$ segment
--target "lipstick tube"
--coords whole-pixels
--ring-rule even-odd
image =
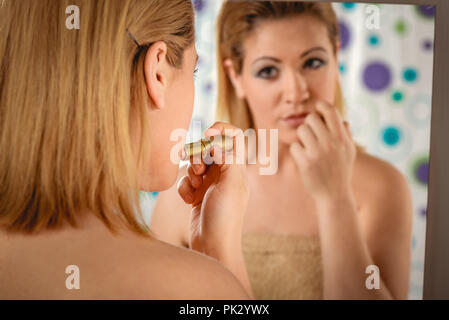
[[[186,160],[193,156],[208,153],[214,146],[218,146],[225,152],[233,150],[233,137],[227,136],[213,136],[208,139],[202,139],[198,141],[190,143],[185,144],[184,149],[184,156],[183,160]]]

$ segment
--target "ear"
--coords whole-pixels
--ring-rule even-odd
[[[153,107],[157,109],[161,109],[165,107],[166,92],[172,73],[171,69],[166,59],[167,53],[167,46],[165,42],[161,41],[157,41],[150,46],[145,57],[144,64],[144,72],[147,91],[153,103]]]
[[[224,69],[234,88],[238,97],[238,98],[242,99],[246,97],[245,96],[241,81],[241,76],[237,75],[235,70],[231,59],[227,58],[223,62]]]

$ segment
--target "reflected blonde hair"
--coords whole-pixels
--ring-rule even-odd
[[[254,128],[252,116],[246,100],[238,98],[231,82],[226,73],[223,62],[227,58],[231,59],[234,68],[237,74],[241,73],[244,56],[243,44],[245,40],[257,27],[260,22],[303,14],[309,14],[315,16],[326,25],[330,41],[336,55],[339,38],[339,30],[337,17],[330,3],[290,2],[266,1],[225,1],[222,6],[217,20],[217,54],[218,76],[218,87],[217,110],[216,115],[219,120],[227,121],[243,129]],[[336,89],[334,104],[340,114],[344,117],[344,102],[339,80]]]
[[[113,216],[118,215],[131,230],[143,236],[141,210],[138,200],[137,169],[149,155],[147,119],[147,111],[150,100],[146,90],[143,68],[145,53],[151,43],[161,40],[168,44],[167,60],[173,67],[181,68],[184,50],[194,43],[194,13],[191,0],[38,0],[4,0],[0,12],[0,54],[1,59],[0,80],[0,227],[13,231],[32,233],[48,228],[61,226],[68,223],[76,228],[78,215],[84,212],[92,212],[101,219],[112,232],[116,231]],[[80,7],[80,30],[66,29],[66,9],[70,4]],[[140,129],[132,132],[131,119],[140,119]],[[137,151],[132,139],[135,133],[141,139]],[[137,46],[127,32],[127,28],[141,46]]]

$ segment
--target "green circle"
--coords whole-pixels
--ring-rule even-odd
[[[383,130],[382,135],[383,140],[385,144],[389,146],[393,146],[397,145],[400,141],[402,137],[402,134],[399,128],[394,126],[388,126]]]
[[[398,102],[399,102],[403,101],[404,97],[404,96],[403,92],[402,92],[398,90],[399,91],[394,91],[392,95],[392,97],[393,101]]]
[[[407,31],[407,25],[405,21],[403,20],[398,20],[395,24],[395,31],[400,35],[405,35]]]
[[[403,73],[403,77],[405,81],[410,83],[415,82],[418,78],[418,72],[416,69],[412,68],[406,68]]]
[[[380,40],[378,36],[376,35],[370,35],[368,39],[369,44],[372,46],[377,46],[380,42]]]

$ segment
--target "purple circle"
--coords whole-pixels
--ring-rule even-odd
[[[378,62],[372,62],[367,65],[364,70],[363,75],[363,79],[364,83],[369,90],[376,92],[382,91],[386,89],[390,85],[392,80],[392,76],[391,72],[389,68],[385,63],[376,61]]]
[[[203,10],[205,6],[205,4],[203,0],[193,0],[194,7],[197,12],[199,12],[203,11]]]
[[[427,5],[419,5],[418,8],[419,12],[426,17],[434,17],[435,13],[435,6]]]
[[[429,39],[427,39],[423,41],[423,46],[424,50],[429,51],[431,51],[433,48],[433,41]]]
[[[345,50],[348,47],[351,40],[351,35],[350,30],[346,23],[345,23],[342,21],[340,21],[339,24],[339,33],[341,48],[341,50]]]
[[[420,209],[420,214],[423,218],[424,217],[427,215],[427,208],[424,207]]]
[[[213,83],[209,81],[209,82],[206,83],[204,87],[204,89],[206,92],[210,92],[213,88]]]
[[[428,182],[429,167],[429,163],[427,162],[426,162],[419,165],[416,171],[416,176],[420,182],[424,183],[422,184],[427,184]]]

